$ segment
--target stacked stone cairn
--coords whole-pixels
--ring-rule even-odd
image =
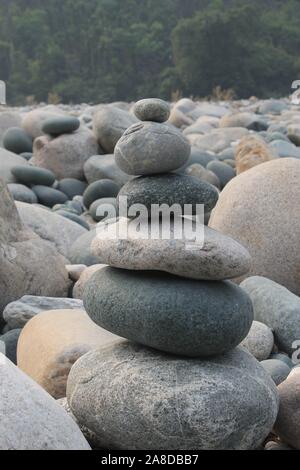
[[[251,259],[246,249],[229,237],[204,226],[204,245],[200,247],[185,238],[155,239],[128,235],[126,239],[114,238],[101,231],[92,246],[93,253],[108,266],[98,271],[87,284],[84,296],[85,309],[96,324],[125,339],[88,353],[77,361],[70,373],[67,392],[69,405],[80,424],[92,430],[105,448],[138,450],[159,449],[163,450],[220,449],[257,449],[272,429],[278,412],[278,394],[274,382],[254,358],[244,349],[238,346],[247,335],[253,322],[253,307],[249,296],[236,284],[228,280],[244,275],[250,269]],[[149,208],[153,204],[191,204],[194,210],[197,204],[203,204],[206,212],[210,212],[217,202],[218,192],[211,184],[192,177],[175,172],[189,160],[190,148],[182,133],[166,122],[169,116],[169,105],[160,100],[148,99],[135,104],[135,115],[142,121],[131,126],[120,139],[115,149],[115,161],[122,171],[138,177],[128,182],[118,196],[127,196],[128,208],[137,202]],[[135,223],[129,219],[108,220],[109,227]],[[152,221],[148,219],[146,223],[160,224],[162,220]]]

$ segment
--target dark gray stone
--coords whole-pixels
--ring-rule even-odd
[[[91,249],[91,244],[96,236],[96,228],[84,234],[77,239],[71,246],[69,251],[68,258],[72,264],[83,264],[89,266],[96,264],[100,264],[98,258],[92,254]]]
[[[87,186],[87,184],[83,181],[71,178],[67,178],[60,180],[58,183],[57,189],[67,195],[70,200],[74,197],[78,195],[83,195],[84,192]]]
[[[120,188],[115,182],[111,180],[103,179],[90,184],[85,191],[83,195],[83,203],[88,210],[92,203],[98,199],[111,197],[115,197],[118,195]]]
[[[236,175],[235,170],[229,165],[223,162],[219,161],[215,161],[208,163],[207,168],[207,169],[215,173],[217,176],[221,184],[221,187],[224,188],[230,180],[234,178]]]
[[[2,341],[5,345],[5,354],[7,358],[15,364],[17,364],[17,345],[20,334],[22,330],[20,329],[14,329],[9,331],[2,336],[0,336],[0,341]]]
[[[294,364],[293,362],[288,355],[280,353],[273,353],[275,354],[271,354],[270,359],[274,359],[283,361],[291,370],[294,366]]]
[[[67,394],[69,404],[80,425],[87,427],[95,433],[105,449],[132,450],[254,450],[260,446],[271,431],[277,416],[279,401],[275,384],[255,359],[247,352],[238,348],[225,355],[210,359],[186,359],[165,354],[127,342],[123,342],[89,352],[78,360],[73,366],[68,379]]]
[[[25,186],[21,184],[16,184],[12,183],[7,185],[10,193],[15,201],[19,201],[32,204],[38,202],[37,197],[33,191],[26,186]]]
[[[26,152],[32,152],[32,146],[33,146],[31,137],[23,130],[14,126],[13,128],[8,129],[5,133],[3,137],[3,147],[8,150],[16,154],[20,154]]]
[[[219,195],[215,187],[208,183],[191,176],[171,174],[165,174],[161,175],[147,176],[136,178],[126,184],[120,191],[118,197],[118,202],[120,197],[127,197],[128,209],[134,204],[144,204],[151,215],[151,204],[166,204],[171,207],[174,204],[178,204],[183,208],[185,204],[191,204],[194,215],[196,212],[196,204],[205,204],[205,212],[211,211],[217,203]]]
[[[77,118],[70,116],[58,116],[56,117],[50,118],[45,121],[42,126],[42,131],[46,134],[53,135],[55,136],[75,132],[80,126],[80,122]]]
[[[134,106],[133,111],[135,115],[139,120],[144,121],[151,121],[161,123],[165,122],[169,119],[170,113],[170,105],[166,102],[160,99],[154,98],[144,99],[137,102]]]
[[[115,210],[115,214],[111,214],[112,218],[118,216],[118,211],[117,202],[116,198],[104,198],[96,200],[92,203],[89,209],[89,212],[92,217],[94,221],[98,222],[102,221],[105,217],[109,217],[111,215],[108,213],[103,215],[99,213],[99,207],[101,206],[105,207],[105,206],[109,205],[113,206]]]
[[[176,129],[168,125],[151,122],[140,122],[132,126],[126,131],[118,142],[115,149],[115,156],[117,165],[126,173],[132,175],[146,175],[169,172],[177,169],[183,166],[187,161],[190,155],[190,144],[182,134]]]
[[[24,152],[20,154],[21,157],[28,161],[33,157],[33,153],[29,152]]]
[[[36,195],[40,204],[44,205],[51,208],[56,204],[61,204],[65,203],[68,199],[68,198],[65,194],[60,191],[46,186],[38,185],[37,186],[33,186],[32,189]]]
[[[85,229],[90,230],[90,227],[88,223],[81,217],[73,212],[66,210],[61,209],[56,211],[56,214],[58,214],[80,225],[85,228]]]
[[[55,175],[49,170],[32,166],[16,166],[11,169],[12,173],[18,182],[27,186],[32,186],[36,185],[49,186],[49,187],[53,185],[55,181]]]
[[[229,281],[223,282],[210,282],[189,280],[162,273],[140,271],[136,272],[123,270],[107,267],[102,269],[95,274],[87,284],[84,295],[84,305],[90,317],[100,326],[122,337],[166,352],[194,357],[199,356],[203,357],[222,354],[235,347],[248,335],[253,319],[253,312],[250,298],[237,286]]]
[[[99,180],[104,179],[108,179],[112,180],[121,186],[130,180],[132,177],[123,172],[116,164],[114,154],[109,154],[107,155],[97,155],[90,157],[87,161],[84,166],[84,171],[85,177],[89,183],[92,183]]]
[[[282,361],[275,359],[270,359],[262,361],[259,363],[263,366],[267,373],[269,373],[276,385],[279,385],[286,380],[286,379],[290,373],[291,369]]]

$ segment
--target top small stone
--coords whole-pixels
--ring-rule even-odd
[[[137,102],[134,106],[133,110],[135,115],[139,120],[144,121],[149,121],[161,123],[165,122],[169,119],[170,113],[170,107],[168,103],[160,99],[154,98],[144,99]]]
[[[45,134],[56,136],[69,133],[75,132],[80,126],[80,122],[77,118],[70,116],[55,116],[55,117],[48,119],[43,123],[42,130]]]

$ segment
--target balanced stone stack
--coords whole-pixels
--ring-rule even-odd
[[[204,244],[202,248],[190,245],[191,240],[176,238],[174,229],[170,238],[146,239],[130,235],[125,239],[114,239],[102,230],[92,244],[93,254],[108,266],[97,271],[87,284],[84,295],[84,303],[89,316],[100,326],[126,339],[87,354],[76,362],[69,376],[67,391],[69,405],[80,424],[92,430],[105,448],[130,449],[182,449],[255,449],[261,444],[273,427],[278,411],[278,394],[274,382],[254,358],[245,349],[237,347],[249,332],[253,319],[252,302],[247,293],[228,280],[245,274],[250,269],[250,256],[244,248],[232,239],[204,226]],[[138,202],[149,208],[153,204],[191,204],[193,208],[198,204],[204,204],[206,211],[210,211],[217,202],[218,192],[212,185],[191,176],[169,173],[184,165],[189,158],[190,146],[180,132],[168,124],[164,124],[169,115],[168,105],[160,100],[143,100],[135,105],[135,114],[142,121],[130,127],[119,141],[115,150],[116,162],[123,171],[139,177],[126,184],[119,194],[128,196],[128,206]],[[134,222],[128,219],[108,222],[117,228],[122,224],[129,226]]]

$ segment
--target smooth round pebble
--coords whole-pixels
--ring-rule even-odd
[[[221,184],[221,187],[224,188],[229,182],[232,179],[236,176],[236,174],[233,168],[229,165],[223,162],[217,161],[211,161],[213,162],[209,162],[206,168],[216,174]]]
[[[272,331],[269,327],[262,323],[254,321],[248,334],[241,344],[241,346],[245,347],[257,360],[262,361],[268,359],[272,351],[274,344],[274,337]]]
[[[18,184],[12,183],[7,185],[10,193],[15,201],[19,201],[31,204],[35,203],[39,202],[38,201],[37,197],[33,191],[26,186],[21,184]]]
[[[66,178],[59,181],[56,189],[60,190],[62,192],[67,195],[70,200],[74,197],[78,195],[83,195],[84,192],[87,186],[87,183],[73,178]]]
[[[55,175],[49,170],[32,166],[14,166],[11,171],[14,176],[19,183],[29,186],[39,185],[46,186],[52,186],[55,181]]]
[[[14,126],[13,128],[8,129],[5,133],[3,137],[3,147],[7,150],[12,152],[16,154],[20,154],[26,152],[32,152],[33,143],[31,137],[23,130]]]
[[[274,381],[276,385],[279,385],[286,380],[286,379],[290,373],[290,368],[282,361],[274,359],[270,359],[262,361],[260,363],[264,368],[270,375]]]
[[[0,341],[4,342],[5,346],[5,354],[7,358],[15,364],[17,364],[17,346],[19,337],[21,333],[22,329],[14,329],[5,333],[4,335],[0,336]]]
[[[79,129],[80,125],[80,121],[76,118],[71,116],[59,116],[50,118],[45,121],[42,126],[42,131],[46,134],[53,135],[55,136],[74,132]]]
[[[84,206],[88,209],[94,201],[102,198],[106,198],[115,197],[118,195],[120,188],[114,181],[107,179],[103,179],[90,184],[86,189],[83,195],[83,200]]]
[[[62,192],[52,188],[46,186],[38,185],[37,185],[32,187],[32,189],[36,195],[40,204],[44,205],[51,208],[56,204],[64,204],[68,199],[68,197],[63,193]]]
[[[83,218],[76,214],[72,212],[67,210],[60,209],[56,211],[56,213],[66,218],[75,222],[88,230],[90,230],[90,226],[89,225]]]
[[[274,359],[283,361],[291,370],[294,366],[294,364],[293,362],[288,355],[281,353],[273,353],[275,354],[271,354],[270,359]]]
[[[170,115],[170,105],[166,102],[160,99],[154,98],[144,99],[139,101],[134,105],[133,110],[134,113],[137,118],[142,121],[151,121],[155,122],[162,123],[168,120]]]

